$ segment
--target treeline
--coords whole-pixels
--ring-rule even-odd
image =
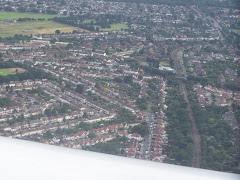
[[[234,104],[232,104],[233,110],[235,114],[236,119],[238,123],[239,126],[240,124],[240,105]]]
[[[0,37],[0,42],[5,43],[17,43],[21,41],[30,41],[31,37],[31,36],[24,35],[20,35],[16,34],[16,35],[13,36],[15,37]]]
[[[39,19],[31,18],[20,18],[16,21],[20,22],[31,21],[38,21],[36,20],[41,21],[45,21],[45,18],[37,18]]]
[[[168,125],[167,124],[166,129],[168,136],[168,146],[166,146],[163,153],[168,155],[169,160],[166,161],[169,163],[175,163],[173,164],[179,163],[182,165],[191,166],[192,164],[193,150],[193,142],[191,134],[191,127],[192,125],[190,117],[188,115],[189,113],[187,109],[187,104],[184,99],[183,95],[181,94],[178,86],[172,86],[176,88],[172,88],[167,90],[168,95],[167,97],[166,104],[168,107],[165,113],[166,113]]]
[[[229,0],[225,1],[213,0],[200,0],[202,1],[196,0],[103,0],[106,1],[123,2],[139,3],[154,4],[164,4],[174,6],[189,6],[193,5],[204,6],[208,7],[209,6],[223,7],[234,8],[240,7],[240,2],[237,0]]]
[[[229,125],[223,119],[223,113],[227,111],[227,107],[218,107],[214,105],[209,106],[204,109],[198,104],[192,104],[193,115],[194,115],[201,139],[201,152],[202,158],[201,167],[204,168],[216,170],[221,171],[225,171],[229,172],[240,173],[238,166],[238,160],[234,156],[236,152],[232,142],[231,141],[232,131]]]
[[[125,20],[124,16],[120,15],[112,15],[108,14],[104,15],[100,15],[96,16],[88,14],[88,15],[73,16],[65,17],[55,17],[54,16],[53,21],[60,23],[69,25],[80,28],[89,30],[90,31],[99,31],[99,27],[104,28],[111,28],[111,24],[121,23],[121,22]]]

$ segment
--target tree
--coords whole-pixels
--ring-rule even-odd
[[[124,80],[123,78],[124,83],[126,83],[131,84],[133,81],[133,76],[131,75],[127,76],[124,76]]]
[[[123,80],[122,79],[118,77],[114,77],[113,81],[117,82],[118,83],[122,83]]]
[[[37,6],[35,4],[31,4],[30,3],[29,7],[33,8]]]
[[[81,94],[85,93],[84,92],[84,85],[82,84],[78,84],[76,88],[76,92],[77,92]]]
[[[88,136],[90,139],[96,138],[96,134],[94,133],[89,133]]]
[[[158,112],[158,106],[154,105],[151,107],[152,112],[153,111],[154,112]]]
[[[4,108],[5,107],[9,107],[10,106],[12,102],[10,98],[0,98],[0,107]]]
[[[35,8],[30,11],[33,13],[39,13],[39,9],[38,9]]]
[[[100,88],[100,83],[98,82],[95,83],[95,88]]]
[[[188,18],[189,23],[193,23],[194,21],[194,17],[195,19],[194,14],[190,13],[189,16],[189,20]]]
[[[142,97],[144,98],[138,98],[136,101],[136,105],[142,110],[147,110],[148,106],[148,102],[146,97]]]
[[[0,62],[3,61],[2,55],[3,56],[1,52],[0,55]]]
[[[18,12],[26,12],[26,8],[24,7],[19,7],[18,10]]]
[[[72,32],[73,34],[77,34],[79,32],[77,30],[73,30]]]
[[[136,125],[138,126],[134,126],[132,129],[131,133],[137,133],[141,135],[142,137],[149,133],[148,126],[146,125]]]
[[[49,130],[42,136],[46,139],[52,139],[53,137],[53,136],[50,130]]]
[[[87,112],[84,112],[83,117],[84,118],[88,118],[88,116]]]
[[[151,81],[148,85],[150,89],[151,88],[154,92],[156,89],[156,84],[155,84],[152,82]]]
[[[56,30],[55,32],[56,34],[60,34],[60,30]]]
[[[45,115],[50,116],[51,116],[51,109],[46,109],[44,112]]]
[[[138,79],[142,80],[144,78],[142,77],[144,76],[140,75],[139,74]]]
[[[21,114],[18,119],[19,119],[20,122],[23,122],[25,119],[23,114]]]
[[[10,12],[15,10],[11,7],[9,6],[5,6],[7,7],[4,7],[4,11],[7,11]]]
[[[108,88],[104,88],[104,92],[107,93],[108,92]]]

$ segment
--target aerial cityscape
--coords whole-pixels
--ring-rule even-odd
[[[151,161],[240,174],[240,7],[240,3],[236,0],[204,0],[200,2],[196,0],[52,0],[0,0],[0,136],[26,140],[69,148],[103,153]]]

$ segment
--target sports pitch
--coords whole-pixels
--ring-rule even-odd
[[[18,72],[19,73],[24,72],[27,70],[20,68],[10,68],[6,69],[0,69],[0,76],[14,75],[15,74]]]

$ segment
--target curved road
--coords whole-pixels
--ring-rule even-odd
[[[173,51],[172,56],[173,61],[174,59],[174,63],[177,75],[180,80],[180,88],[184,96],[185,101],[187,102],[188,106],[187,106],[192,123],[192,134],[194,145],[193,157],[192,164],[193,167],[199,168],[201,164],[201,145],[200,136],[197,129],[196,124],[192,111],[191,106],[189,102],[186,87],[184,81],[183,83],[184,75],[182,72],[180,68],[179,61],[178,62],[179,57],[178,57],[180,50],[181,52],[184,48],[185,47],[181,47]]]

